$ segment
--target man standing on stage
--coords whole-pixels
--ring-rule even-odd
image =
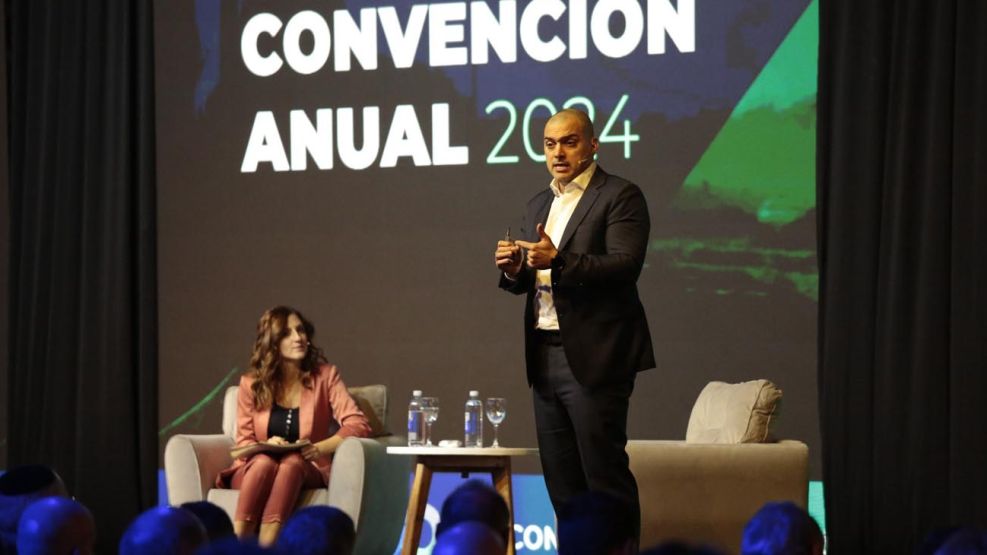
[[[608,174],[593,161],[599,145],[590,120],[584,112],[566,108],[550,118],[544,129],[544,151],[552,183],[528,201],[521,241],[499,240],[494,260],[502,272],[499,287],[516,294],[527,294],[524,317],[527,378],[532,388],[539,449],[547,489],[556,512],[572,497],[589,490],[606,492],[625,502],[639,535],[640,515],[637,486],[629,467],[625,450],[628,406],[637,372],[655,367],[650,334],[636,285],[646,254],[650,225],[646,202],[639,187],[621,178]]]

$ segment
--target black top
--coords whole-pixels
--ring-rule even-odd
[[[299,426],[298,422],[299,412],[299,408],[288,409],[275,403],[272,408],[268,428],[268,437],[279,436],[290,442],[296,442],[299,438]]]

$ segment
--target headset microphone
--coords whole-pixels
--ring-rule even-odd
[[[580,165],[588,161],[589,161],[593,160],[595,155],[587,158],[581,159],[576,161],[576,165]]]

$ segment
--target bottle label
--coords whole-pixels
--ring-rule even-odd
[[[409,445],[416,446],[421,445],[424,439],[424,421],[422,412],[419,410],[409,410],[408,417],[407,437]]]

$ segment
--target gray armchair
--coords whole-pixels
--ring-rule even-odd
[[[744,525],[765,502],[789,500],[805,509],[808,495],[808,448],[804,442],[792,440],[775,441],[771,438],[769,425],[776,415],[781,392],[765,379],[739,384],[710,383],[697,400],[691,416],[685,441],[631,440],[626,446],[631,468],[639,487],[642,521],[641,548],[650,547],[664,541],[679,540],[709,545],[738,554]]]
[[[408,496],[412,459],[405,456],[387,455],[386,446],[406,444],[403,436],[381,435],[373,438],[348,438],[342,442],[335,453],[328,487],[302,491],[297,506],[328,505],[339,508],[351,517],[356,527],[357,537],[354,554],[392,553],[396,547],[401,535]],[[237,400],[237,386],[227,388],[223,404],[222,434],[204,435],[178,434],[169,439],[165,449],[165,471],[170,505],[179,505],[186,502],[207,500],[221,507],[233,518],[239,490],[214,488],[215,477],[232,463],[230,451],[234,444]],[[381,422],[386,422],[387,398],[386,385],[349,388],[350,392],[370,421],[372,429],[378,434],[387,434]]]

